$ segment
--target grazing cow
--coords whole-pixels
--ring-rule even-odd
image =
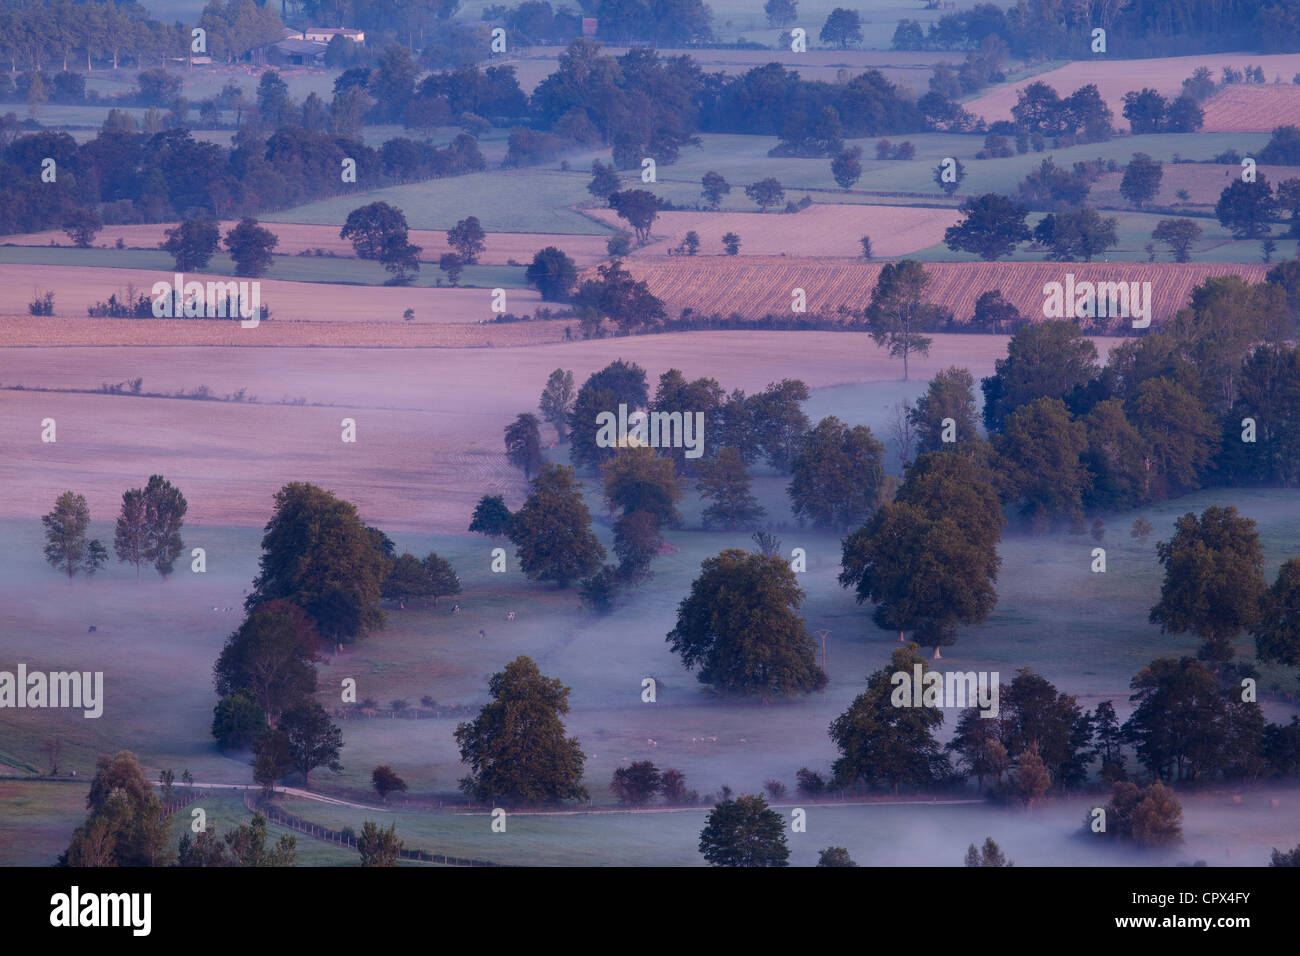
[[[516,616],[516,612],[510,611],[507,615],[507,621],[514,621]]]
[[[460,605],[457,603],[452,606],[451,612],[454,616],[460,613]]]
[[[484,630],[480,629],[478,633],[480,638],[483,639],[486,637],[485,632]]]
[[[88,633],[93,633],[97,632],[97,627],[93,625],[91,625],[88,629]]]

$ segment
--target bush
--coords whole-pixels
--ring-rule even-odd
[[[53,290],[47,290],[43,295],[38,294],[35,300],[29,303],[28,310],[30,315],[35,316],[52,316],[54,313],[54,294]]]

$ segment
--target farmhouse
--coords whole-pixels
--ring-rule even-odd
[[[287,38],[270,45],[269,50],[269,58],[271,62],[286,64],[308,66],[321,64],[324,60],[327,44],[305,39]]]
[[[350,39],[358,45],[364,46],[365,40],[365,31],[347,28],[324,28],[310,27],[303,31],[304,39],[320,43],[327,44],[336,36],[340,36],[346,39]]]

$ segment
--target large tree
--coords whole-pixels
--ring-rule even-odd
[[[888,263],[882,268],[865,314],[868,331],[878,346],[888,346],[891,357],[902,357],[904,369],[904,380],[908,380],[909,356],[913,353],[928,355],[931,339],[919,334],[933,325],[938,316],[938,307],[925,301],[925,291],[931,279],[919,261],[906,259],[895,263]]]
[[[526,480],[531,479],[533,472],[541,467],[544,461],[541,450],[540,423],[537,417],[530,413],[520,413],[515,420],[505,428],[504,439],[508,461],[523,471]]]
[[[591,515],[581,496],[581,485],[570,467],[549,463],[543,465],[533,483],[533,492],[510,520],[510,538],[516,546],[521,568],[530,579],[553,582],[562,588],[595,572],[605,556],[605,551],[591,530]]]
[[[464,263],[475,264],[479,256],[486,247],[486,234],[476,216],[470,216],[459,221],[447,233],[447,243]]]
[[[168,820],[158,796],[134,755],[128,751],[121,751],[112,757],[106,755],[99,758],[86,800],[89,813],[83,825],[76,828],[68,848],[59,858],[60,865],[76,867],[138,867],[163,865],[167,862],[165,849],[168,837]]]
[[[802,438],[799,451],[792,464],[792,479],[788,489],[794,515],[801,520],[808,519],[816,529],[842,531],[865,521],[880,502],[884,483],[884,447],[864,425],[849,427],[832,415],[822,420]]]
[[[750,527],[767,513],[751,492],[744,460],[737,448],[728,446],[723,448],[701,466],[699,482],[695,485],[702,498],[711,502],[701,513],[706,530],[716,525],[725,530],[736,530]]]
[[[573,260],[556,246],[547,246],[537,252],[525,272],[525,279],[531,285],[536,288],[544,301],[566,301],[577,281],[577,271]]]
[[[107,553],[98,539],[87,539],[90,513],[84,496],[66,490],[57,499],[53,510],[42,517],[46,542],[44,553],[46,560],[55,568],[63,571],[70,580],[79,572],[92,576],[107,558]]]
[[[1266,586],[1263,576],[1263,555],[1254,520],[1239,515],[1235,507],[1209,506],[1199,517],[1190,511],[1176,520],[1173,538],[1157,544],[1157,554],[1165,573],[1159,600],[1150,612],[1150,622],[1161,626],[1162,632],[1180,634],[1191,630],[1206,641],[1198,655],[1201,659],[1222,662],[1233,657],[1232,638],[1255,625]]]
[[[609,203],[619,217],[625,220],[633,227],[638,243],[643,245],[649,241],[651,229],[659,211],[663,206],[663,201],[649,190],[634,189],[612,193],[609,197]]]
[[[273,262],[272,251],[278,244],[278,237],[265,228],[259,225],[256,219],[246,216],[233,228],[225,234],[224,242],[236,266],[236,276],[258,278],[268,270]]]
[[[1014,251],[1017,244],[1030,239],[1030,232],[1025,222],[1029,208],[995,192],[966,199],[959,208],[965,218],[945,231],[944,241],[950,250],[974,253],[986,261],[993,261]]]
[[[184,220],[176,226],[165,231],[165,239],[159,248],[173,256],[176,270],[183,272],[204,269],[217,249],[220,239],[218,223],[210,217],[198,217]]]
[[[1275,662],[1295,667],[1300,665],[1300,559],[1292,558],[1283,563],[1273,584],[1263,596],[1259,616],[1253,628],[1258,658],[1261,662]]]
[[[861,21],[859,13],[854,10],[836,7],[828,16],[819,34],[819,40],[823,43],[836,45],[842,50],[862,42]]]
[[[700,576],[692,583],[690,594],[679,604],[676,625],[666,637],[673,652],[679,654],[687,669],[698,669],[697,679],[725,691],[759,696],[763,700],[823,689],[827,676],[816,664],[814,643],[803,620],[797,613],[804,596],[787,561],[780,556],[755,554],[732,548],[702,562]]]
[[[353,210],[349,213],[340,232],[340,238],[350,240],[358,258],[379,261],[389,241],[395,237],[405,242],[408,235],[408,223],[402,211],[386,202],[376,201]]]
[[[303,608],[314,619],[321,634],[333,643],[353,640],[384,624],[384,617],[378,603],[389,565],[350,503],[335,497],[332,493],[308,483],[296,482],[284,486],[275,496],[275,510],[263,533],[260,572],[245,606],[250,610],[265,601],[282,598]]]
[[[770,383],[765,390],[745,399],[746,425],[752,427],[752,444],[770,466],[783,473],[789,473],[803,437],[808,431],[810,423],[800,404],[809,398],[808,386],[799,379],[783,379],[780,383]],[[746,446],[736,445],[743,451]]]
[[[671,460],[658,455],[649,447],[630,447],[621,449],[601,467],[605,501],[612,512],[619,508],[625,516],[636,511],[652,514],[659,526],[677,525],[682,518],[676,507],[684,495]]]
[[[917,454],[935,451],[963,449],[979,439],[978,421],[973,378],[967,369],[954,366],[936,374],[929,384],[927,390],[907,413],[909,422],[915,430]]]
[[[310,786],[310,771],[323,766],[336,773],[342,770],[339,754],[343,744],[341,730],[330,721],[329,716],[322,706],[314,700],[306,699],[293,706],[282,715],[279,724],[279,729],[287,738],[288,754],[294,768],[302,773],[305,785]]]
[[[874,601],[873,621],[881,628],[898,632],[901,642],[904,631],[913,630],[917,643],[934,648],[935,658],[941,657],[939,648],[953,642],[957,625],[983,622],[997,603],[995,584],[1000,564],[997,549],[1003,521],[995,492],[975,462],[963,456],[934,453],[920,456],[909,468],[908,476],[893,502],[884,504],[867,524],[844,540],[840,585],[855,588],[858,602]]]
[[[300,607],[278,598],[253,607],[238,629],[228,637],[213,668],[215,687],[218,695],[223,698],[242,693],[258,704],[267,723],[275,721],[284,711],[310,698],[317,688],[315,662],[320,659],[318,649],[319,639],[312,620]]]
[[[1263,173],[1257,173],[1255,181],[1247,182],[1239,178],[1235,179],[1223,190],[1215,207],[1215,213],[1221,225],[1230,230],[1235,238],[1244,239],[1261,238],[1268,235],[1277,212],[1277,202]]]
[[[568,433],[569,417],[575,397],[574,377],[572,371],[556,368],[549,376],[540,398],[539,405],[543,418],[555,428],[558,440],[564,442]]]
[[[145,533],[144,559],[152,563],[161,576],[165,578],[172,573],[176,561],[184,547],[180,532],[188,507],[186,499],[180,491],[160,475],[152,475],[143,491]]]
[[[490,700],[472,722],[458,724],[455,734],[462,760],[471,770],[459,783],[462,791],[481,801],[535,804],[588,797],[581,781],[585,757],[577,738],[566,737],[562,717],[569,712],[569,689],[557,679],[544,676],[530,658],[521,655],[489,679]]]
[[[1005,500],[1019,507],[1021,513],[1041,526],[1061,517],[1077,522],[1082,519],[1083,498],[1090,488],[1091,476],[1081,461],[1088,444],[1086,425],[1072,417],[1064,402],[1057,398],[1040,398],[1016,409],[1007,417],[1001,433],[994,437],[995,462],[998,484]]]
[[[934,735],[944,719],[942,708],[923,706],[898,706],[892,701],[898,687],[893,677],[900,672],[915,680],[915,669],[920,666],[923,676],[929,669],[913,643],[894,649],[889,665],[868,675],[866,687],[830,725],[829,734],[841,755],[833,764],[833,780],[838,787],[886,787],[897,793],[902,786],[921,787],[939,782],[951,774],[948,761]]]
[[[710,865],[733,867],[783,867],[788,865],[789,850],[785,839],[785,823],[780,813],[769,808],[761,794],[723,800],[710,812],[700,836],[699,849]]]
[[[1076,323],[1066,320],[1050,320],[1025,325],[1013,335],[1007,347],[1007,358],[995,361],[995,375],[982,380],[981,386],[984,396],[984,416],[986,428],[991,432],[1000,430],[1007,415],[1022,405],[1044,397],[1067,399],[1076,388],[1084,386],[1098,375],[1097,349],[1091,340],[1083,336]]]
[[[1122,196],[1132,202],[1140,209],[1144,203],[1154,198],[1159,191],[1163,175],[1163,165],[1146,154],[1139,152],[1134,154],[1125,169],[1120,186],[1120,192]]]

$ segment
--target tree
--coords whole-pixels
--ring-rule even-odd
[[[140,567],[146,561],[145,553],[148,546],[148,530],[146,522],[144,493],[142,489],[132,489],[124,492],[121,512],[117,520],[114,545],[119,562],[128,562],[134,564],[137,572],[137,581],[140,581]]]
[[[746,402],[753,424],[753,443],[768,464],[783,474],[789,472],[798,453],[800,444],[810,425],[809,419],[802,409],[801,403],[809,398],[808,386],[799,379],[783,379],[780,383],[770,383],[763,392],[751,396]]]
[[[983,847],[978,850],[973,843],[969,845],[965,859],[965,866],[979,868],[985,867],[998,868],[1014,865],[1007,861],[1005,855],[996,842],[990,837],[986,837]]]
[[[492,537],[500,537],[509,535],[511,514],[504,501],[504,497],[500,495],[484,495],[475,507],[468,530]]]
[[[712,209],[716,210],[719,206],[723,196],[729,194],[731,187],[722,175],[714,171],[709,171],[702,177],[702,193]]]
[[[489,679],[490,700],[472,722],[458,724],[455,733],[462,761],[470,767],[470,774],[460,781],[462,791],[481,801],[503,801],[528,804],[587,798],[587,790],[580,784],[585,757],[577,738],[566,738],[562,717],[569,712],[569,689],[558,680],[543,676],[532,659],[521,655]]]
[[[862,255],[864,259],[869,261],[873,256],[872,244],[869,236],[864,235],[859,239],[862,249]]]
[[[722,236],[722,241],[727,255],[732,256],[738,255],[741,242],[740,237],[734,232],[729,231]]]
[[[350,240],[358,258],[377,261],[381,259],[390,240],[395,237],[405,242],[408,235],[408,224],[401,210],[383,201],[377,201],[355,209],[349,213],[340,232],[340,238]]]
[[[611,780],[610,789],[622,806],[641,806],[649,802],[659,789],[661,781],[660,770],[650,761],[635,761],[628,767],[621,767],[616,769]]]
[[[1300,559],[1292,558],[1282,563],[1275,582],[1262,597],[1259,616],[1251,630],[1256,641],[1257,657],[1263,663],[1275,662],[1291,666],[1300,666]]]
[[[619,217],[625,220],[633,227],[638,243],[642,246],[649,241],[651,229],[659,211],[663,205],[662,200],[647,190],[633,189],[612,193],[609,198],[610,207],[614,209]]]
[[[373,770],[371,781],[374,788],[382,800],[386,802],[388,794],[396,792],[406,792],[408,788],[404,780],[387,765],[379,765]]]
[[[1145,540],[1155,529],[1153,524],[1143,516],[1139,516],[1134,522],[1129,535],[1141,542],[1145,542]]]
[[[1189,219],[1161,219],[1151,234],[1153,239],[1169,246],[1176,262],[1188,262],[1190,257],[1189,252],[1191,244],[1202,237],[1202,227]]]
[[[209,217],[190,218],[165,231],[165,239],[159,248],[173,256],[177,271],[184,272],[204,269],[219,246],[220,233],[217,221]]]
[[[84,496],[67,490],[57,498],[54,510],[42,517],[46,541],[44,552],[47,561],[55,568],[64,571],[70,581],[79,571],[91,577],[107,558],[103,545],[96,539],[87,539],[87,533],[90,517],[89,509]]]
[[[797,15],[797,0],[765,0],[763,8],[769,27],[785,27],[795,22]]]
[[[601,163],[598,159],[593,161],[591,169],[593,178],[586,188],[597,200],[608,201],[611,195],[619,191],[620,183],[613,165]]]
[[[464,268],[464,263],[462,259],[454,253],[449,252],[441,254],[439,261],[439,269],[447,273],[450,284],[453,286],[457,285]]]
[[[1177,519],[1172,540],[1157,544],[1157,553],[1165,574],[1159,600],[1148,615],[1151,623],[1161,625],[1162,632],[1179,634],[1191,631],[1206,640],[1199,654],[1202,660],[1227,661],[1233,656],[1231,641],[1240,631],[1254,628],[1266,587],[1263,577],[1263,555],[1254,520],[1239,515],[1235,507],[1209,506],[1199,517],[1189,512]]]
[[[697,232],[693,230],[689,230],[683,238],[682,247],[688,255],[692,256],[696,255],[701,244],[700,238]]]
[[[831,164],[832,175],[838,185],[844,190],[848,190],[861,178],[862,168],[860,160],[862,152],[860,145],[843,150],[835,156]]]
[[[1014,202],[1006,197],[995,193],[990,193],[968,198],[959,207],[965,218],[945,231],[944,241],[950,250],[974,253],[986,261],[993,261],[1014,251],[1017,244],[1030,238],[1030,232],[1025,223],[1028,207]]]
[[[620,559],[614,584],[637,584],[649,577],[649,565],[660,552],[663,546],[658,517],[647,511],[633,511],[619,516],[614,523],[614,552]]]
[[[530,413],[520,413],[514,422],[505,428],[505,445],[509,462],[524,471],[525,480],[531,479],[534,470],[540,468],[544,460],[541,452],[540,429],[540,422],[536,416]]]
[[[549,376],[539,402],[539,408],[544,419],[554,427],[559,441],[564,442],[567,436],[568,421],[574,401],[574,378],[572,372],[557,368]]]
[[[671,459],[657,455],[649,447],[629,447],[619,449],[613,458],[601,466],[605,500],[612,511],[621,507],[624,515],[640,511],[652,514],[658,525],[677,525],[682,518],[676,507],[683,493]]]
[[[166,863],[165,848],[168,838],[168,823],[161,802],[133,753],[121,750],[113,757],[105,755],[98,758],[87,798],[88,815],[83,825],[76,828],[68,848],[59,858],[59,865],[77,867],[139,867],[160,865]]]
[[[1014,304],[1006,300],[999,289],[985,291],[977,298],[971,323],[976,330],[993,333],[1004,333],[1015,332],[1025,323],[1024,318]]]
[[[429,593],[436,608],[439,597],[453,595],[461,593],[461,582],[450,562],[431,551],[421,562],[429,582]]]
[[[262,602],[282,598],[302,608],[314,619],[321,634],[331,643],[354,640],[383,625],[384,616],[378,605],[382,586],[388,571],[388,560],[377,550],[370,534],[359,518],[353,505],[310,483],[293,482],[275,494],[275,512],[265,528],[259,574],[245,605],[250,610]]]
[[[861,20],[860,15],[855,11],[836,7],[828,16],[819,34],[819,39],[822,43],[837,44],[840,49],[847,49],[849,45],[862,43]]]
[[[878,278],[865,314],[869,333],[878,346],[888,346],[891,357],[902,357],[904,366],[904,381],[908,380],[908,360],[911,353],[928,355],[931,339],[918,333],[937,319],[938,307],[924,301],[924,293],[931,279],[919,261],[906,259],[895,263],[886,263]]]
[[[408,553],[404,553],[395,560],[385,580],[381,594],[385,598],[399,601],[401,607],[405,609],[405,603],[408,599],[429,595],[429,578],[419,559]]]
[[[736,867],[786,867],[789,851],[785,836],[785,822],[780,814],[768,808],[765,800],[760,794],[723,800],[709,814],[699,842],[699,848],[709,865]]]
[[[1048,214],[1036,227],[1033,234],[1035,241],[1049,248],[1048,258],[1057,261],[1079,261],[1090,262],[1094,257],[1102,255],[1110,248],[1118,244],[1117,230],[1118,220],[1114,217],[1103,218],[1093,208],[1082,208],[1077,210]]]
[[[1014,410],[1005,421],[1002,433],[994,437],[998,482],[1004,500],[1019,505],[1022,514],[1039,525],[1061,516],[1076,522],[1082,519],[1083,496],[1090,488],[1090,475],[1080,460],[1089,445],[1085,423],[1073,418],[1062,399],[1042,398]]]
[[[310,771],[323,766],[336,773],[343,769],[338,756],[343,744],[341,730],[332,723],[323,707],[314,700],[305,699],[284,712],[280,720],[278,729],[285,735],[288,747],[288,754],[294,768],[303,774],[304,786],[310,786]]]
[[[521,568],[531,580],[552,581],[562,588],[595,572],[606,555],[604,549],[591,531],[591,515],[581,497],[581,487],[571,467],[548,463],[543,465],[533,483],[533,491],[520,509],[510,519],[510,537],[516,548]]]
[[[1215,207],[1215,213],[1221,225],[1230,230],[1236,239],[1255,239],[1267,236],[1270,230],[1270,223],[1276,218],[1277,204],[1264,174],[1257,172],[1254,182],[1245,182],[1238,178],[1223,190]]]
[[[956,192],[965,176],[965,169],[963,164],[954,157],[951,178],[947,176],[948,170],[943,163],[934,169],[934,180],[947,195],[951,196]]]
[[[362,835],[356,840],[362,867],[391,867],[395,866],[404,842],[395,836],[395,822],[385,831],[374,821],[368,820],[363,823]]]
[[[447,232],[447,243],[466,264],[475,264],[479,255],[486,247],[486,235],[477,217],[470,216],[457,222],[455,226]]]
[[[68,237],[79,248],[90,248],[96,235],[103,228],[103,221],[98,213],[89,209],[78,207],[70,211],[63,220],[63,228]]]
[[[1156,197],[1159,191],[1163,175],[1163,165],[1146,154],[1136,152],[1125,169],[1120,186],[1120,192],[1122,196],[1132,202],[1140,209],[1144,203]]]
[[[257,220],[251,217],[244,217],[239,224],[226,233],[224,242],[236,266],[236,276],[256,278],[263,275],[272,264],[272,251],[278,243],[278,238],[273,233],[257,224]]]
[[[819,851],[818,867],[855,867],[859,865],[850,858],[847,848],[831,846]]]
[[[388,238],[379,259],[384,268],[393,276],[389,284],[404,285],[409,283],[411,273],[419,272],[420,264],[419,255],[423,248],[410,244],[405,236],[393,235]]]
[[[1038,745],[1032,742],[1020,756],[1011,774],[1011,789],[1013,794],[1027,809],[1050,789],[1052,782],[1051,776],[1038,751]]]
[[[152,564],[164,579],[172,573],[175,562],[184,548],[180,533],[188,507],[186,500],[179,490],[160,475],[152,475],[142,493],[144,508],[144,537],[143,558]]]
[[[263,724],[270,724],[289,708],[310,698],[317,690],[317,677],[314,664],[319,660],[319,638],[312,620],[300,607],[279,598],[253,607],[238,629],[227,638],[213,668],[215,690],[224,699],[241,694],[256,703],[261,710]]]
[[[815,645],[798,610],[804,596],[787,561],[776,555],[761,555],[730,548],[701,563],[701,573],[692,584],[690,593],[678,606],[676,625],[666,637],[673,652],[679,654],[686,668],[698,671],[697,680],[729,692],[758,695],[763,702],[774,696],[790,696],[824,688],[827,675],[815,664]]]
[[[620,260],[597,266],[597,278],[583,282],[575,298],[579,313],[586,312],[595,318],[597,326],[601,320],[607,317],[626,330],[655,327],[666,318],[667,314],[662,301],[651,292],[646,280],[636,280],[622,265]]]
[[[779,181],[773,177],[769,177],[750,184],[745,187],[745,195],[759,206],[760,212],[765,213],[768,207],[781,203],[785,197],[784,190]]]
[[[526,281],[537,289],[544,301],[566,301],[577,281],[577,271],[574,261],[558,248],[553,246],[548,246],[538,251],[525,272]]]
[[[996,605],[995,584],[1000,563],[997,552],[1003,521],[997,497],[978,464],[964,456],[931,452],[912,463],[894,501],[882,505],[868,523],[844,540],[839,584],[856,590],[858,603],[875,602],[874,622],[883,629],[898,631],[901,642],[905,630],[915,630],[918,643],[935,648],[952,643],[958,623],[974,624],[984,620]]]
[[[916,450],[918,454],[965,448],[979,438],[973,377],[967,369],[955,366],[940,372],[930,381],[927,390],[907,413],[907,417],[916,434]]]
[[[700,478],[696,487],[702,498],[712,502],[701,514],[706,530],[716,525],[725,530],[737,530],[751,526],[767,513],[752,494],[744,460],[736,448],[727,446],[700,466]]]
[[[924,672],[929,669],[913,644],[906,644],[892,653],[889,665],[868,675],[865,690],[830,724],[829,735],[842,755],[833,764],[833,785],[840,787],[864,785],[868,787],[887,786],[896,794],[902,786],[924,786],[949,776],[948,762],[934,736],[934,731],[944,720],[942,709],[934,707],[896,706],[892,701],[895,691],[894,673],[913,675],[918,667]]]
[[[1017,330],[1008,344],[1006,358],[995,361],[995,375],[982,381],[985,426],[991,432],[1000,430],[1007,415],[1019,407],[1042,397],[1067,398],[1077,388],[1084,386],[1100,373],[1096,347],[1091,340],[1083,336],[1076,323],[1066,320],[1050,320],[1028,324]]]
[[[1290,851],[1280,851],[1276,848],[1272,848],[1269,867],[1300,867],[1300,843],[1296,848]]]
[[[250,696],[242,691],[237,691],[220,699],[215,707],[211,733],[223,751],[241,750],[250,746],[264,734],[268,728],[264,711]]]
[[[866,520],[881,500],[884,480],[883,463],[885,448],[864,425],[849,427],[834,416],[827,416],[802,438],[799,451],[792,464],[792,479],[788,492],[796,519],[809,519],[817,530],[843,531]]]
[[[1242,701],[1240,687],[1225,686],[1205,663],[1186,656],[1179,659],[1161,658],[1142,668],[1129,684],[1134,692],[1129,698],[1136,705],[1124,728],[1125,736],[1134,743],[1137,757],[1155,779],[1185,781],[1209,780],[1258,753],[1265,722],[1256,703]]]

